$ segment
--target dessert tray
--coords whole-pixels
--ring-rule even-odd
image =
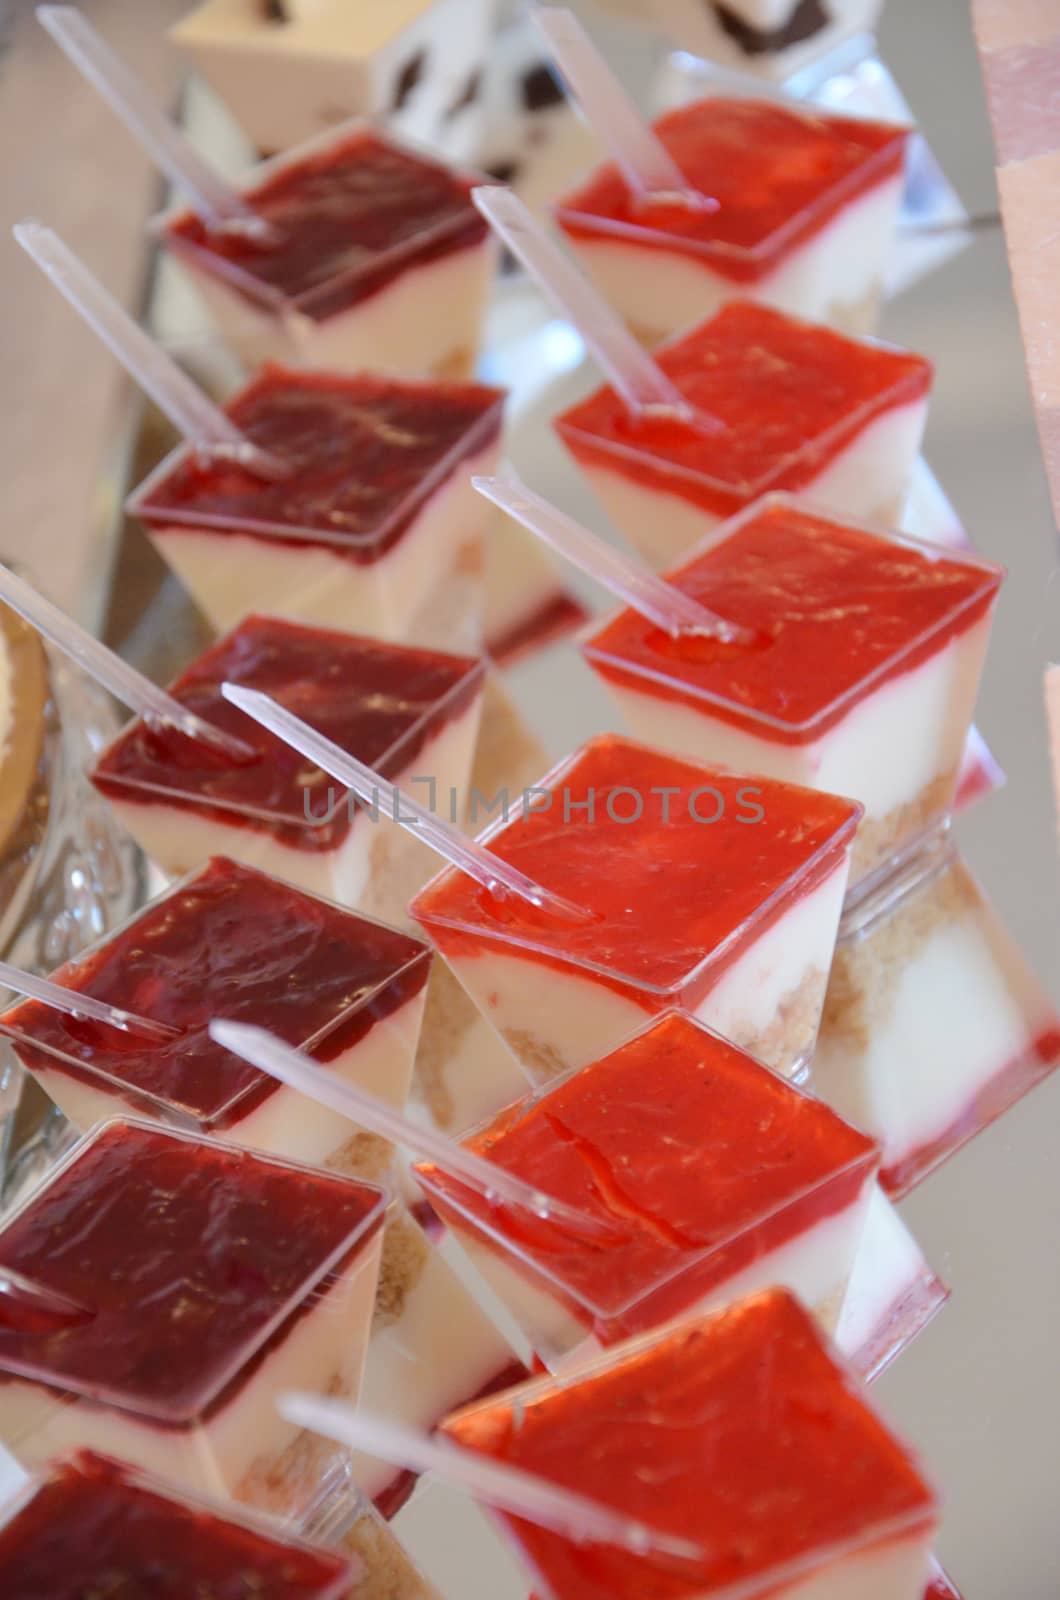
[[[163,373],[135,428],[105,639],[132,674],[81,652],[38,599],[46,574],[0,575],[0,950],[13,991],[0,1024],[0,1593],[50,1600],[71,1572],[153,1574],[159,1590],[336,1600],[810,1600],[972,1600],[982,1589],[943,1391],[965,1400],[976,1333],[960,1310],[976,1224],[958,1178],[1028,1116],[1018,1105],[1060,1066],[1060,1011],[1002,908],[981,824],[1007,777],[972,713],[997,660],[1006,575],[965,527],[921,446],[933,363],[873,331],[975,254],[977,228],[920,132],[870,33],[874,7],[837,6],[847,25],[761,28],[760,8],[612,0],[586,10],[597,55],[571,20],[542,42],[522,8],[445,0],[381,20],[355,70],[307,0],[237,25],[208,0],[175,33],[195,64],[180,120],[216,172],[241,173],[255,154],[231,113],[274,155],[251,185],[202,191],[236,208],[226,219],[175,203],[150,224],[144,315]],[[604,158],[550,75],[551,46],[586,107],[600,109],[610,60],[686,189],[637,188]],[[722,217],[760,180],[769,238],[717,238],[686,196],[695,160],[716,162]],[[531,218],[563,194],[556,233],[615,315],[602,334],[557,287]],[[471,200],[471,161],[513,185],[529,212]],[[76,303],[78,272],[32,229],[19,240]],[[325,86],[361,119],[301,141]],[[328,265],[339,215],[359,228],[355,265]],[[44,20],[75,60],[96,46],[63,16]]]

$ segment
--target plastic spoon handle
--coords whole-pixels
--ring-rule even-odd
[[[463,1147],[459,1143],[409,1120],[377,1097],[345,1081],[259,1027],[217,1019],[210,1024],[210,1035],[220,1045],[277,1079],[390,1142],[396,1143],[482,1194],[584,1234],[612,1237],[619,1231],[615,1225],[586,1214],[549,1195]]]
[[[494,897],[503,898],[512,895],[564,921],[582,924],[592,919],[589,912],[541,886],[475,840],[468,839],[367,766],[260,691],[227,682],[221,686],[224,697],[354,793],[363,803],[405,827],[451,864],[469,875]]]
[[[170,1025],[142,1017],[34,974],[27,973],[5,961],[0,961],[0,988],[7,988],[21,995],[38,1001],[52,1009],[69,1016],[86,1018],[107,1024],[124,1032],[142,1035],[146,1039],[162,1041],[178,1036],[181,1030]]]
[[[222,409],[215,405],[125,311],[54,231],[35,221],[23,221],[13,228],[15,239],[114,354],[128,372],[193,447],[225,455],[262,476],[274,479],[288,475],[287,464],[248,441]]]
[[[96,1314],[95,1309],[3,1265],[0,1269],[0,1328],[21,1333],[52,1333],[90,1321]]]
[[[662,410],[690,423],[694,416],[692,408],[617,316],[535,220],[524,204],[508,189],[498,186],[477,186],[471,194],[478,209],[564,316],[572,322],[609,380],[631,411]]]
[[[197,213],[210,224],[244,227],[248,232],[268,234],[270,228],[254,212],[241,193],[221,178],[159,108],[140,79],[122,61],[83,14],[70,5],[42,5],[37,8],[37,18],[75,66],[108,103],[166,177],[189,196]]]
[[[255,756],[255,749],[203,720],[165,692],[62,612],[23,579],[0,565],[0,598],[120,701],[147,720],[167,722],[192,739],[212,746],[232,759],[242,761]]]
[[[277,1408],[286,1420],[416,1473],[433,1473],[443,1482],[461,1489],[501,1510],[576,1541],[612,1545],[645,1557],[656,1556],[685,1565],[701,1564],[708,1554],[701,1545],[648,1526],[594,1499],[557,1486],[525,1470],[465,1448],[449,1440],[435,1439],[396,1423],[359,1412],[340,1402],[301,1392],[289,1392],[280,1396]]]
[[[695,633],[733,642],[745,636],[744,630],[726,621],[593,533],[525,485],[515,474],[500,477],[472,477],[473,487],[570,562],[672,637]]]
[[[577,17],[568,8],[534,6],[532,13],[536,26],[546,40],[555,61],[595,133],[610,152],[632,190],[642,196],[713,208],[716,203],[701,195],[688,180],[591,41]]]

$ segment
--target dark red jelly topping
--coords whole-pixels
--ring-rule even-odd
[[[260,1025],[323,1062],[333,1060],[424,987],[430,967],[427,951],[420,942],[224,858],[215,858],[187,885],[151,904],[128,929],[54,975],[63,986],[180,1030],[176,1037],[159,1043],[86,1019],[73,1019],[34,1001],[22,1002],[0,1020],[19,1037],[18,1053],[30,1070],[61,1070],[99,1086],[93,1074],[102,1073],[220,1129],[247,1115],[280,1087],[277,1081],[219,1046],[209,1036],[208,1023],[218,1017]],[[133,1093],[128,1097],[137,1109],[145,1109]]]
[[[244,435],[294,469],[285,479],[268,479],[226,459],[203,460],[190,450],[180,451],[175,468],[133,501],[137,514],[153,525],[203,527],[226,533],[260,532],[282,540],[284,529],[293,530],[290,542],[301,548],[319,542],[357,564],[371,564],[393,547],[418,517],[427,499],[465,458],[481,453],[500,433],[504,391],[477,385],[401,381],[383,376],[315,374],[269,365],[228,404],[228,413]]]
[[[492,1204],[430,1166],[419,1168],[443,1217],[465,1227],[467,1211],[501,1233],[541,1271],[559,1281],[552,1289],[606,1342],[655,1325],[698,1304],[711,1290],[813,1225],[851,1204],[879,1159],[879,1148],[817,1101],[683,1015],[671,1015],[545,1094],[518,1101],[465,1143],[476,1152],[584,1213],[616,1226],[615,1236],[591,1240],[512,1208]],[[450,1214],[445,1197],[456,1199],[466,1216]]]
[[[674,639],[630,609],[622,612],[586,645],[586,654],[604,675],[647,693],[668,696],[702,708],[707,714],[782,742],[804,742],[817,739],[879,685],[916,667],[982,618],[993,602],[1002,577],[1000,569],[934,549],[905,544],[804,511],[794,504],[766,503],[735,530],[667,577],[675,586],[751,634],[747,647],[688,634]]]
[[[481,691],[482,667],[480,661],[252,615],[201,656],[170,686],[169,693],[210,723],[237,736],[257,752],[255,759],[236,761],[166,725],[154,727],[137,718],[102,756],[91,777],[96,787],[107,796],[182,805],[225,822],[266,831],[289,846],[310,851],[332,851],[347,837],[353,814],[341,785],[224,699],[221,690],[225,680],[264,691],[339,746],[392,780],[415,768],[415,759],[446,722],[465,711]],[[378,826],[394,826],[383,814]]]
[[[784,1290],[770,1290],[711,1318],[695,1321],[590,1375],[515,1391],[517,1398],[459,1415],[443,1425],[458,1443],[612,1506],[653,1528],[705,1546],[703,1559],[683,1571],[603,1545],[581,1544],[510,1518],[514,1533],[547,1589],[567,1600],[694,1600],[818,1555],[826,1567],[837,1546],[931,1528],[935,1515],[933,1497],[909,1455],[878,1421],[832,1358],[810,1316]]]
[[[8,1266],[96,1310],[92,1320],[53,1334],[0,1330],[0,1371],[93,1397],[171,1424],[191,1423],[223,1389],[238,1387],[279,1318],[294,1312],[342,1259],[383,1198],[378,1188],[311,1168],[289,1166],[246,1151],[176,1136],[157,1126],[107,1123],[0,1232],[0,1268]]]
[[[184,213],[167,228],[167,239],[176,249],[192,251],[202,264],[253,297],[281,295],[297,302],[299,312],[321,321],[363,301],[408,271],[483,242],[488,228],[470,200],[472,181],[443,165],[422,158],[364,127],[300,158],[284,161],[246,192],[254,211],[273,231],[267,238],[236,229],[212,230],[193,213]]]
[[[930,387],[932,365],[919,355],[847,337],[754,303],[734,300],[706,322],[656,352],[656,359],[693,407],[724,425],[714,433],[665,414],[633,415],[615,391],[605,386],[558,418],[555,427],[578,459],[632,476],[641,486],[681,495],[714,514],[727,514],[769,489],[797,489],[814,479],[868,423],[890,408],[922,399]]]
[[[447,949],[453,942],[452,927],[468,930],[471,953],[484,940],[526,942],[547,959],[592,964],[628,982],[670,990],[684,984],[711,957],[711,977],[758,936],[764,927],[819,881],[817,873],[837,866],[862,810],[856,803],[760,777],[749,778],[672,757],[611,734],[593,739],[543,784],[552,794],[548,810],[537,800],[488,841],[491,849],[533,879],[593,914],[581,924],[548,918],[512,898],[500,904],[456,869],[443,874],[416,897],[411,910],[425,928],[442,927]]]
[[[908,131],[891,125],[792,108],[764,100],[712,97],[666,113],[654,127],[692,187],[717,204],[699,207],[642,197],[631,191],[615,165],[602,166],[581,188],[561,202],[558,217],[571,235],[600,239],[600,234],[634,235],[638,244],[706,257],[712,269],[736,281],[753,281],[775,270],[780,261],[827,225],[845,205],[902,170]]]
[[[55,1465],[27,1505],[0,1530],[0,1589],[7,1600],[332,1600],[351,1591],[354,1576],[349,1563],[336,1554],[286,1542],[282,1534],[253,1529],[159,1491],[118,1462],[86,1451]]]

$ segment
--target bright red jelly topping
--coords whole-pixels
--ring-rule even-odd
[[[517,1400],[501,1400],[447,1420],[443,1429],[460,1444],[603,1502],[656,1529],[703,1545],[703,1559],[684,1571],[607,1546],[583,1544],[509,1518],[519,1543],[545,1586],[568,1600],[689,1600],[818,1556],[825,1567],[835,1546],[932,1528],[934,1499],[906,1450],[888,1433],[834,1361],[810,1316],[784,1290],[770,1290],[711,1318],[695,1321],[578,1379],[516,1389]]]
[[[932,548],[898,542],[779,501],[765,504],[734,530],[667,577],[669,582],[749,633],[747,645],[691,635],[674,639],[630,609],[602,628],[586,646],[586,655],[605,676],[646,693],[678,699],[766,738],[793,743],[813,741],[844,718],[855,703],[887,681],[921,664],[984,616],[994,601],[1002,576],[1001,569]]]
[[[861,809],[855,802],[758,777],[749,778],[675,758],[610,734],[593,739],[541,783],[552,797],[547,810],[539,796],[489,840],[489,848],[535,881],[591,913],[586,923],[555,920],[513,898],[498,902],[455,869],[435,880],[412,902],[413,915],[452,947],[466,930],[473,953],[483,942],[513,942],[559,964],[586,963],[627,984],[673,991],[695,979],[701,967],[709,968],[709,980],[840,861],[840,852],[848,846]]]
[[[86,1451],[55,1465],[31,1499],[0,1531],[0,1588],[7,1600],[202,1600],[333,1600],[350,1592],[354,1580],[350,1564],[331,1551],[311,1549],[171,1497],[118,1462]]]
[[[428,1181],[433,1202],[445,1219],[465,1228],[480,1218],[508,1238],[517,1252],[550,1279],[553,1291],[607,1342],[688,1311],[713,1289],[781,1245],[852,1203],[880,1159],[878,1147],[824,1106],[684,1015],[664,1016],[638,1036],[543,1094],[517,1102],[465,1143],[478,1153],[587,1215],[615,1224],[616,1233],[591,1240],[478,1196],[431,1166],[418,1168]],[[465,1214],[452,1214],[445,1197],[455,1198]]]
[[[752,302],[732,301],[710,319],[656,352],[656,360],[693,407],[723,425],[715,432],[663,414],[633,416],[615,390],[605,386],[556,419],[557,431],[578,459],[611,471],[625,472],[641,486],[684,496],[717,515],[734,511],[768,489],[798,489],[811,481],[872,421],[887,410],[925,398],[931,382],[931,364],[922,356],[853,339]]]
[[[131,503],[148,524],[236,533],[257,532],[282,539],[284,530],[292,530],[291,543],[304,550],[318,540],[359,565],[376,561],[399,541],[421,512],[424,503],[464,458],[480,453],[499,436],[504,392],[480,385],[400,381],[386,376],[317,374],[269,365],[228,404],[228,414],[249,440],[284,461],[293,471],[282,479],[265,478],[228,459],[202,460],[191,450],[181,450],[176,466],[159,480],[156,475]]]
[[[280,1087],[277,1081],[213,1042],[207,1028],[214,1017],[257,1024],[326,1063],[357,1044],[378,1023],[423,989],[430,966],[422,943],[224,858],[216,858],[182,888],[155,901],[133,923],[92,954],[66,966],[53,976],[66,987],[181,1031],[162,1043],[85,1019],[67,1017],[33,1000],[19,1004],[1,1020],[19,1036],[18,1053],[29,1069],[60,1070],[100,1087],[95,1075],[102,1073],[220,1129],[249,1114]],[[134,1093],[127,1098],[138,1109],[144,1109]]]
[[[0,1267],[10,1268],[95,1311],[91,1319],[49,1334],[0,1328],[0,1372],[95,1398],[171,1425],[188,1424],[240,1387],[276,1330],[276,1318],[297,1315],[310,1293],[363,1241],[365,1225],[379,1226],[383,1192],[350,1179],[136,1124],[108,1123],[0,1230]]]
[[[268,238],[235,229],[212,230],[193,213],[184,213],[167,228],[167,239],[177,250],[189,250],[230,284],[266,300],[279,294],[298,303],[299,312],[320,321],[362,302],[406,272],[485,241],[488,228],[470,200],[472,181],[443,165],[420,157],[364,127],[298,158],[283,161],[246,192],[254,211],[273,231]]]
[[[332,851],[347,837],[353,816],[345,789],[222,697],[225,680],[264,691],[335,743],[391,780],[401,776],[445,723],[466,711],[481,692],[483,668],[480,661],[252,615],[202,655],[168,688],[171,695],[210,723],[235,735],[257,752],[254,758],[237,761],[165,724],[153,727],[138,718],[102,755],[91,776],[102,794],[143,804],[182,805],[230,825],[265,831],[291,847],[312,851]],[[379,826],[391,826],[383,812]]]
[[[642,198],[630,189],[614,164],[603,166],[557,208],[563,227],[574,236],[633,238],[640,245],[706,255],[712,269],[733,280],[753,281],[776,269],[777,263],[826,225],[845,205],[901,171],[908,132],[895,126],[788,107],[762,100],[712,97],[667,113],[654,124],[657,133],[694,189],[718,203],[712,208]]]

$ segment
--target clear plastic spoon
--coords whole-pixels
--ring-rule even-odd
[[[261,1027],[217,1019],[210,1024],[210,1035],[217,1043],[277,1079],[390,1142],[398,1144],[491,1200],[511,1205],[585,1236],[612,1238],[622,1233],[618,1226],[585,1213],[529,1184],[452,1140],[410,1120],[383,1101],[317,1065],[305,1054],[283,1043]]]
[[[708,435],[724,431],[724,424],[692,407],[668,377],[567,256],[558,247],[514,193],[502,186],[485,185],[471,191],[476,207],[560,311],[574,325],[611,384],[633,415],[649,414],[670,416]]]
[[[99,1021],[126,1033],[139,1035],[148,1040],[163,1041],[178,1036],[181,1030],[168,1024],[141,1017],[88,995],[23,970],[5,961],[0,961],[0,988],[6,988],[71,1017]]]
[[[83,13],[69,5],[40,5],[36,12],[37,18],[75,66],[107,102],[167,178],[188,195],[197,214],[212,227],[237,229],[266,240],[275,230],[256,214],[239,191],[226,182],[161,111],[144,85],[110,47]]]
[[[244,761],[256,757],[255,749],[199,717],[140,673],[45,598],[26,581],[0,565],[0,598],[120,701],[148,721],[169,723],[189,738],[213,747],[234,761]]]
[[[503,477],[472,477],[474,488],[574,565],[673,638],[691,634],[714,637],[728,643],[748,638],[747,631],[720,617],[577,522],[525,485],[513,472]]]
[[[289,1391],[278,1398],[279,1414],[292,1423],[416,1473],[433,1473],[442,1481],[508,1513],[580,1543],[608,1544],[645,1558],[701,1569],[708,1553],[704,1546],[645,1524],[585,1495],[557,1486],[532,1473],[465,1448],[447,1439],[434,1439],[402,1425],[356,1411],[347,1404],[307,1393]]]
[[[17,1333],[38,1333],[45,1335],[85,1323],[97,1316],[95,1309],[6,1266],[0,1266],[0,1328]]]
[[[225,698],[353,792],[365,804],[403,826],[451,864],[466,873],[497,899],[517,898],[560,920],[580,924],[593,920],[592,913],[543,887],[475,840],[469,839],[362,763],[263,692],[227,682],[221,686]]]
[[[214,457],[223,456],[270,480],[289,476],[290,469],[283,460],[248,441],[224,411],[207,398],[187,374],[142,330],[54,231],[35,221],[27,220],[14,226],[14,237],[21,246],[197,452]]]

